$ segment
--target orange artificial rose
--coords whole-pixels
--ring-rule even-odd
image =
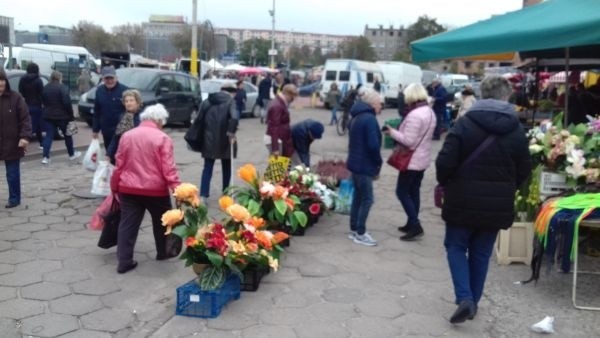
[[[196,207],[200,205],[200,201],[198,196],[199,192],[198,188],[194,185],[189,183],[182,183],[176,187],[173,194],[176,200],[186,202]]]
[[[264,219],[259,217],[253,216],[252,218],[248,219],[247,224],[252,226],[256,229],[259,229],[266,225],[266,223]]]
[[[290,210],[293,210],[295,205],[293,200],[290,198],[286,198],[285,201],[286,204]]]
[[[185,243],[186,247],[192,247],[198,244],[199,244],[199,242],[195,237],[191,236],[187,238],[186,237]]]
[[[273,198],[276,199],[283,199],[287,197],[288,195],[288,189],[280,185],[276,185],[273,194]]]
[[[268,236],[269,233],[265,231],[258,231],[254,234],[259,244],[266,249],[271,250],[272,248],[271,236]]]
[[[182,210],[178,209],[167,210],[161,217],[162,225],[168,228],[165,234],[170,234],[171,232],[172,227],[180,223],[184,218],[184,213]]]
[[[253,253],[257,252],[258,250],[258,244],[256,243],[247,243],[246,246],[248,252]]]
[[[233,204],[228,207],[227,206],[226,212],[237,222],[244,222],[247,220],[251,217],[249,211],[244,207],[238,204]]]
[[[278,232],[274,234],[273,237],[272,241],[276,244],[278,244],[283,241],[289,238],[289,235],[286,233],[282,232]]]
[[[221,197],[218,202],[220,207],[222,210],[226,210],[227,208],[235,203],[233,199],[229,196],[225,195]]]
[[[238,171],[238,176],[244,181],[248,183],[252,183],[257,177],[257,172],[255,167],[251,164],[245,164],[245,165],[241,167]]]

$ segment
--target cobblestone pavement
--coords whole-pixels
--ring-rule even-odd
[[[405,216],[394,194],[396,174],[388,165],[382,170],[381,179],[375,183],[375,203],[368,221],[368,228],[379,242],[377,247],[364,247],[347,240],[348,216],[328,214],[303,237],[295,237],[282,260],[280,271],[266,276],[257,292],[244,292],[240,299],[227,305],[217,319],[203,319],[175,316],[176,288],[193,278],[193,272],[177,259],[158,262],[154,260],[155,251],[148,216],[144,222],[135,248],[136,269],[123,275],[116,274],[115,249],[103,250],[96,246],[99,233],[85,228],[92,213],[101,200],[76,198],[71,193],[90,189],[92,175],[80,166],[68,164],[66,154],[53,156],[52,165],[44,167],[34,158],[22,164],[23,204],[15,209],[0,209],[0,336],[7,337],[295,337],[534,337],[528,327],[548,315],[555,316],[556,337],[593,337],[600,333],[600,318],[597,313],[573,309],[570,301],[571,275],[554,272],[543,273],[537,286],[513,284],[530,276],[526,265],[498,266],[492,261],[485,294],[476,319],[459,326],[451,326],[447,320],[455,308],[452,289],[442,244],[443,228],[439,210],[433,207],[434,168],[430,168],[426,173],[422,188],[423,208],[421,215],[426,234],[421,241],[410,243],[399,242],[396,227],[405,223]],[[243,119],[238,137],[240,142],[240,158],[235,165],[251,162],[264,169],[265,151],[261,141],[264,130],[257,119]],[[182,180],[198,184],[202,165],[201,156],[186,150],[183,140],[183,129],[166,129],[176,142],[176,157]],[[326,127],[324,139],[313,144],[313,163],[322,158],[345,158],[347,138],[338,136],[332,127]],[[309,117],[328,122],[331,113],[322,109],[294,109],[292,118],[297,121]],[[581,297],[593,294],[599,304],[597,276],[582,280]],[[216,206],[221,182],[220,166],[216,166],[209,203]],[[397,117],[395,111],[385,110],[379,121]],[[6,183],[1,183],[0,198],[7,198]],[[89,129],[82,127],[79,133],[88,133]],[[433,149],[438,150],[441,144],[436,142]]]

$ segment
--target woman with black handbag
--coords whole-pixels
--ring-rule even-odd
[[[412,83],[404,91],[404,99],[407,105],[407,113],[398,130],[386,128],[383,132],[389,135],[398,143],[388,163],[398,169],[399,173],[396,188],[396,195],[400,201],[407,215],[407,224],[397,229],[406,233],[399,238],[404,241],[413,241],[425,234],[418,218],[420,206],[420,188],[424,173],[431,163],[431,141],[436,122],[435,114],[427,104],[428,95],[425,88],[420,84]]]

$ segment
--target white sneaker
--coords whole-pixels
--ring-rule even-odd
[[[70,156],[69,159],[71,161],[78,159],[82,155],[80,151],[76,151],[73,155],[74,156]]]
[[[201,202],[201,204],[205,206],[207,208],[209,207],[208,200],[208,198],[203,196],[200,196]]]
[[[354,231],[350,231],[348,234],[348,238],[351,240],[354,240],[357,235],[358,234]]]
[[[371,237],[373,236],[366,232],[362,235],[356,234],[354,240],[353,238],[354,243],[355,243],[367,246],[373,246],[377,245],[377,241]]]
[[[45,165],[50,163],[50,159],[46,157],[44,157],[41,162],[42,164],[46,164]]]

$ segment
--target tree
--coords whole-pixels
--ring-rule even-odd
[[[111,51],[114,47],[114,43],[113,36],[105,31],[103,27],[88,21],[79,21],[77,25],[72,27],[73,33],[73,44],[85,47],[93,54],[98,55],[103,51]]]
[[[146,47],[145,35],[142,26],[138,24],[133,24],[127,23],[127,24],[116,26],[112,28],[112,30],[114,37],[114,42],[116,49],[123,51],[132,51],[140,54]]]
[[[247,40],[243,42],[240,48],[240,59],[244,62],[249,65],[269,65],[269,57],[268,52],[271,47],[271,41],[264,39],[253,39],[251,40]]]
[[[377,57],[375,51],[372,47],[370,41],[366,37],[362,36],[358,37],[354,37],[346,40],[341,43],[339,47],[339,50],[342,57],[367,61],[375,61]]]
[[[227,53],[234,53],[236,50],[236,41],[233,39],[229,37],[227,37]]]
[[[410,62],[410,53],[409,51],[405,49],[406,50],[401,50],[396,52],[393,56],[392,59],[393,61]]]
[[[408,32],[408,44],[416,40],[423,38],[443,32],[447,31],[447,28],[437,23],[437,19],[433,18],[429,18],[426,14],[418,18],[418,20],[407,28]]]
[[[325,59],[322,53],[322,49],[320,47],[316,47],[312,52],[311,61],[313,65],[320,65],[324,64],[325,60]]]
[[[198,52],[201,59],[209,60],[213,56],[214,48],[214,31],[211,23],[207,20],[198,25],[197,40]],[[182,55],[190,55],[191,51],[191,46],[192,28],[190,24],[186,24],[179,33],[173,34],[170,39],[174,47],[180,50]]]

